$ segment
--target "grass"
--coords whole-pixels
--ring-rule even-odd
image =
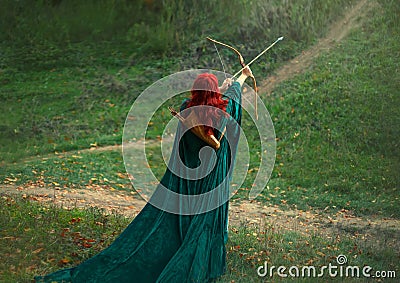
[[[128,220],[116,214],[105,215],[100,209],[80,210],[66,210],[52,206],[44,206],[33,203],[27,199],[17,198],[1,195],[1,210],[0,251],[3,260],[0,264],[0,282],[30,282],[34,275],[38,273],[45,273],[56,268],[60,268],[75,264],[97,253],[109,245],[128,223]]]
[[[246,58],[254,57],[266,44],[282,34],[286,35],[285,44],[278,46],[254,68],[260,73],[270,73],[285,60],[296,55],[306,46],[326,31],[327,24],[340,14],[344,1],[325,1],[321,7],[312,5],[306,0],[289,3],[283,8],[273,1],[257,1],[251,5],[243,1],[212,1],[207,5],[199,4],[195,1],[166,1],[161,4],[150,2],[115,4],[115,1],[92,1],[80,2],[54,1],[41,1],[24,5],[19,2],[5,0],[0,14],[2,33],[0,68],[1,82],[0,97],[4,103],[0,107],[0,154],[0,162],[12,162],[34,155],[57,151],[64,151],[87,148],[93,143],[101,145],[119,143],[121,139],[123,122],[134,99],[151,83],[173,72],[196,67],[220,69],[220,62],[216,60],[214,47],[203,39],[207,34],[230,43],[240,49]],[[230,50],[221,49],[228,73],[237,69],[237,60]],[[250,21],[241,12],[244,8],[254,15]],[[227,5],[238,14],[224,13]],[[297,13],[306,6],[310,13]],[[193,14],[187,15],[187,6],[191,8]],[[184,20],[187,29],[180,29]],[[238,30],[231,29],[231,25],[238,25]],[[227,28],[221,31],[222,21]],[[218,16],[210,17],[210,10]],[[324,17],[316,16],[322,10]],[[245,47],[239,42],[249,42]],[[304,36],[307,29],[313,31]],[[151,17],[155,13],[161,17]],[[263,41],[257,39],[262,34]],[[216,23],[208,20],[215,18]],[[86,20],[79,22],[80,17]],[[270,24],[266,29],[265,22]],[[168,42],[167,46],[159,46]],[[279,20],[285,16],[286,20]]]
[[[0,95],[5,103],[1,106],[1,118],[3,122],[0,126],[3,134],[1,138],[1,160],[11,162],[29,156],[51,152],[86,148],[95,143],[99,145],[120,143],[122,135],[123,123],[130,106],[134,100],[147,85],[167,74],[174,60],[161,65],[153,61],[154,70],[146,71],[146,66],[142,65],[126,69],[120,65],[112,63],[107,54],[102,53],[97,49],[82,45],[77,45],[71,53],[65,55],[70,61],[70,65],[35,66],[40,70],[14,70],[9,67],[2,70],[2,79],[3,85]],[[88,52],[87,57],[102,57],[102,62],[93,61],[85,57],[81,63],[78,58],[74,58],[78,50],[83,53]],[[12,62],[16,68],[22,68],[27,59],[18,58],[17,62]],[[113,53],[114,49],[108,49],[107,52]],[[79,64],[87,64],[89,67],[83,67]]]
[[[8,177],[6,183],[18,186],[29,184],[44,184],[50,187],[70,189],[73,188],[85,188],[92,185],[98,185],[110,190],[121,189],[132,189],[130,182],[127,178],[120,150],[105,152],[92,150],[94,151],[78,152],[70,154],[60,154],[56,156],[46,157],[42,159],[26,162],[23,171],[20,164],[8,167]]]
[[[398,54],[398,22],[396,17],[391,17],[390,10],[396,11],[396,1],[381,1],[386,13],[376,15],[362,28],[362,32],[355,33],[332,52],[324,55],[316,61],[312,68],[297,78],[278,87],[271,96],[263,98],[273,118],[278,141],[277,161],[269,187],[260,198],[267,204],[287,203],[302,209],[312,206],[319,208],[334,207],[349,209],[360,215],[378,214],[384,216],[399,217],[398,205],[399,163],[398,129],[390,125],[398,125],[398,60],[387,54]],[[84,187],[95,179],[108,179],[107,186],[126,187],[126,181],[115,176],[124,171],[120,152],[104,152],[97,154],[76,152],[77,158],[70,156],[61,161],[60,156],[22,162],[23,159],[34,155],[90,148],[94,145],[120,144],[122,134],[122,125],[132,101],[148,84],[174,70],[179,59],[169,59],[149,58],[146,63],[142,60],[131,66],[127,65],[129,53],[125,46],[108,44],[97,46],[86,42],[67,47],[67,52],[61,56],[61,50],[55,47],[44,54],[46,60],[39,60],[42,53],[25,47],[16,52],[9,47],[3,60],[1,97],[5,102],[0,107],[1,126],[2,130],[0,149],[3,165],[0,170],[3,181],[14,180],[18,185],[44,179],[49,186],[54,182],[63,186]],[[156,138],[160,135],[166,122],[165,110],[161,109],[149,129],[148,138]],[[254,177],[257,167],[257,152],[251,152],[251,172],[237,197],[244,197]],[[245,114],[243,127],[253,148],[257,145],[257,135],[250,120]],[[148,156],[158,177],[163,173],[165,167],[157,164],[161,161],[156,151]]]
[[[266,261],[269,267],[274,266],[284,266],[289,269],[292,266],[297,266],[300,270],[304,266],[315,266],[318,274],[322,266],[338,265],[336,260],[339,255],[345,255],[348,259],[348,265],[357,266],[361,267],[367,265],[374,266],[375,270],[384,270],[397,269],[398,267],[390,258],[397,255],[390,248],[371,246],[362,241],[345,236],[341,233],[324,236],[309,233],[305,235],[296,230],[292,231],[283,231],[278,229],[270,224],[263,229],[245,226],[235,227],[231,229],[230,241],[228,246],[229,272],[223,277],[222,282],[232,282],[229,280],[239,280],[236,282],[260,282],[260,278],[257,274],[256,271],[259,266],[265,266]],[[274,281],[285,281],[291,277],[287,269],[286,272],[289,278],[280,278],[275,268],[273,275]],[[309,282],[316,279],[302,278],[300,274],[295,280],[297,282]],[[326,271],[323,277],[325,282],[332,279]],[[360,279],[353,280],[348,277],[345,282],[354,282]],[[267,271],[266,279],[272,274]]]
[[[3,9],[0,13],[0,24],[3,30],[0,39],[14,45],[25,45],[29,43],[31,49],[44,51],[43,44],[50,44],[54,46],[72,45],[77,42],[88,41],[94,42],[116,40],[127,43],[140,55],[167,53],[176,50],[180,52],[184,50],[195,41],[208,35],[219,35],[232,41],[240,37],[239,42],[247,42],[253,48],[260,43],[265,44],[261,39],[272,35],[278,37],[283,34],[287,35],[294,42],[311,41],[325,32],[327,23],[331,22],[342,10],[344,6],[349,5],[354,1],[339,0],[316,3],[311,0],[301,0],[294,2],[270,0],[259,0],[250,2],[245,0],[226,1],[174,1],[170,0],[161,2],[149,1],[124,1],[120,3],[111,0],[97,1],[40,1],[33,3],[25,3],[8,0],[2,0]],[[230,12],[226,14],[226,7],[230,7]],[[294,48],[287,48],[287,52]]]
[[[259,199],[264,205],[280,205],[284,208],[325,209],[328,214],[342,209],[351,210],[354,215],[399,218],[399,128],[399,61],[400,23],[397,16],[400,11],[398,1],[379,1],[381,8],[375,11],[361,27],[333,49],[321,57],[303,74],[278,86],[269,97],[263,97],[273,119],[277,138],[277,159],[271,180]],[[182,51],[181,57],[154,54],[144,57],[139,48],[133,52],[127,41],[96,41],[70,42],[62,47],[54,41],[35,41],[33,46],[1,44],[3,55],[0,59],[0,96],[3,102],[0,106],[0,182],[13,185],[44,184],[50,187],[77,188],[99,185],[109,189],[132,189],[125,176],[122,157],[119,149],[107,151],[85,150],[91,147],[121,143],[123,121],[135,97],[151,83],[175,71],[198,66],[219,68],[219,62],[214,60],[215,50],[198,39],[192,41],[193,52]],[[0,266],[0,282],[29,282],[33,274],[42,273],[75,264],[104,248],[130,221],[117,215],[106,216],[99,210],[64,210],[54,207],[44,207],[16,197],[2,196],[0,202],[1,254],[6,256]],[[265,228],[244,226],[232,227],[228,248],[228,271],[221,282],[260,282],[255,269],[266,260],[269,264],[290,266],[312,264],[319,266],[335,262],[335,257],[344,253],[352,265],[369,265],[378,270],[400,270],[398,249],[385,245],[394,235],[389,231],[382,231],[380,241],[372,242],[345,235],[340,231],[332,235],[303,234],[299,231],[284,231],[267,224]],[[316,38],[300,34],[301,39],[290,38],[253,69],[255,73],[268,75],[282,62],[298,53]],[[228,40],[250,57],[265,44],[256,38],[246,48],[236,43],[258,33],[255,27],[236,37],[227,35]],[[251,151],[251,172],[236,197],[245,197],[257,170],[257,151]],[[148,148],[150,163],[157,176],[165,170],[156,146]],[[156,139],[166,122],[165,113],[160,112],[154,119],[147,137]],[[243,127],[250,142],[250,148],[257,148],[257,140],[253,125],[245,114]],[[292,4],[286,4],[291,15],[299,15],[290,26],[311,22]],[[313,9],[325,10],[342,5],[342,1],[325,1],[326,8],[313,6]],[[234,56],[222,51],[228,70],[234,69]],[[262,13],[273,21],[282,12],[271,8],[272,14]],[[320,17],[312,24],[322,26],[315,34],[324,34]],[[260,18],[251,23],[260,29],[265,19]],[[333,9],[324,26],[338,10]],[[261,2],[253,6],[262,11]],[[302,7],[308,7],[305,0]]]
[[[350,209],[362,214],[380,214],[396,217],[400,216],[397,204],[399,200],[398,192],[400,181],[398,173],[400,156],[398,140],[400,133],[398,127],[392,127],[400,123],[399,116],[399,61],[388,54],[398,54],[399,29],[387,28],[388,22],[385,15],[378,14],[362,27],[361,31],[354,33],[333,51],[321,56],[309,70],[297,78],[279,86],[266,101],[271,107],[276,133],[279,140],[275,174],[270,183],[270,187],[279,187],[275,193],[284,192],[289,202],[293,204],[301,203],[322,208],[333,205]],[[385,46],[380,45],[385,40]]]
[[[0,199],[0,223],[2,228],[0,232],[0,252],[4,257],[0,264],[0,281],[5,282],[31,282],[33,275],[48,273],[63,268],[73,266],[97,253],[109,245],[122,231],[128,224],[130,220],[116,213],[106,215],[103,210],[95,209],[77,210],[79,209],[66,210],[50,205],[42,206],[27,199],[2,195]],[[362,267],[369,264],[375,270],[399,270],[398,255],[395,249],[390,246],[381,245],[379,241],[374,243],[366,242],[360,238],[343,235],[340,231],[326,236],[310,233],[306,234],[296,229],[292,231],[281,230],[269,222],[264,225],[257,227],[243,225],[230,228],[230,238],[227,245],[228,255],[228,269],[226,274],[217,282],[260,282],[260,278],[257,274],[257,268],[267,261],[269,265],[289,267],[293,265],[299,267],[312,265],[318,269],[322,266],[331,264],[336,265],[336,257],[341,254],[347,255],[349,265]],[[381,234],[380,240],[391,237],[389,232]],[[327,271],[323,280],[330,280]],[[273,279],[280,280],[279,276],[275,273]],[[352,282],[356,280],[348,279],[344,282]]]

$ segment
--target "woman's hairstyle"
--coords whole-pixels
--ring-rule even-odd
[[[188,103],[187,107],[195,106],[204,105],[215,107],[214,109],[210,107],[204,108],[204,110],[199,113],[199,117],[202,122],[213,125],[217,125],[220,119],[219,108],[224,112],[229,101],[222,99],[222,95],[219,90],[217,77],[215,75],[207,73],[199,74],[194,82],[193,86],[191,90],[191,98]],[[210,135],[214,134],[213,127],[205,126],[206,133]]]

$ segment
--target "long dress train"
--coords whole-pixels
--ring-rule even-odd
[[[193,215],[182,215],[167,212],[148,203],[111,245],[98,254],[74,267],[57,271],[48,275],[35,277],[36,282],[136,282],[140,283],[163,282],[179,283],[188,282],[208,282],[223,275],[226,269],[226,254],[225,245],[227,240],[228,208],[228,200],[224,203],[211,211]],[[198,180],[187,180],[177,176],[167,169],[160,183],[172,191],[182,194],[200,194],[210,191],[223,182],[225,178],[231,179],[231,173],[230,169],[233,165],[236,151],[235,146],[229,145],[227,139],[223,138],[221,142],[221,146],[216,152],[216,160],[211,172],[205,177]],[[179,156],[183,163],[190,168],[196,168],[200,165],[199,152],[206,144],[190,131],[186,131],[180,141],[175,140],[169,166],[173,166]],[[224,93],[224,98],[229,100],[226,111],[230,116],[226,124],[228,133],[237,141],[239,137],[239,127],[241,120],[241,85],[236,82]],[[220,188],[222,197],[226,197],[229,192],[229,182]],[[182,123],[179,123],[177,133],[182,130]],[[181,110],[185,109],[187,102],[183,102]]]

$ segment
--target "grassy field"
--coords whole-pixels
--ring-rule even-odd
[[[0,238],[1,242],[0,251],[2,258],[0,265],[0,282],[30,282],[34,274],[44,274],[58,269],[76,265],[83,260],[94,255],[109,245],[112,241],[128,224],[130,220],[116,213],[105,215],[100,209],[80,210],[64,210],[57,207],[40,205],[29,200],[7,196],[1,196],[0,201],[1,223]],[[305,234],[295,230],[291,231],[281,230],[270,224],[262,227],[255,227],[243,226],[230,228],[230,238],[227,245],[228,253],[228,272],[217,282],[260,282],[256,269],[267,261],[269,265],[280,265],[289,267],[293,265],[300,267],[314,265],[317,269],[322,266],[331,264],[336,265],[336,257],[342,254],[347,256],[349,265],[362,267],[367,264],[375,270],[398,270],[398,253],[390,247],[379,242],[371,243],[359,238],[348,236],[339,231],[328,236],[323,236],[312,233]],[[382,236],[382,241],[394,235],[387,231]],[[324,282],[329,281],[329,275],[325,272]],[[348,277],[345,282],[359,282]],[[281,279],[275,273],[274,281]]]
[[[1,83],[0,96],[4,102],[0,107],[0,161],[15,161],[25,157],[48,152],[87,148],[94,143],[100,145],[120,143],[124,120],[130,107],[137,96],[153,82],[175,72],[193,68],[222,69],[213,45],[204,40],[207,35],[228,42],[240,49],[246,58],[251,58],[281,35],[285,34],[285,43],[276,47],[253,68],[260,73],[267,75],[286,60],[300,53],[303,48],[313,42],[326,31],[328,24],[339,15],[345,0],[327,1],[320,5],[311,5],[309,0],[303,0],[281,6],[273,1],[254,1],[253,5],[246,5],[246,1],[213,1],[206,5],[198,5],[196,1],[163,1],[164,5],[147,7],[146,1],[133,4],[125,3],[129,7],[117,6],[114,1],[87,1],[68,4],[64,1],[47,1],[53,5],[46,5],[43,1],[21,7],[22,3],[5,0],[3,4],[9,8],[0,10],[2,34],[0,65]],[[232,73],[238,69],[237,57],[229,50],[221,49],[227,71]],[[200,8],[192,15],[192,24],[185,29],[181,28],[183,18],[188,17],[186,10],[191,4]],[[211,11],[224,17],[216,17],[215,21],[225,20],[225,29],[220,29],[221,23],[207,21],[207,11]],[[174,38],[170,40],[163,39],[164,28],[171,28],[170,33]],[[231,14],[226,18],[225,8],[228,4],[239,15]],[[252,18],[238,12],[242,4],[247,8]],[[157,47],[159,41],[167,41],[169,46]],[[116,17],[125,19],[127,26],[123,27]],[[309,14],[298,13],[304,6],[309,10]],[[182,7],[171,17],[171,10],[176,9],[175,5]],[[78,24],[78,17],[85,19],[86,23]],[[152,13],[159,15],[159,19],[148,15]],[[237,24],[238,30],[230,29]],[[120,9],[133,12],[122,13]],[[81,39],[81,35],[86,35],[86,40]],[[269,13],[261,13],[261,8]],[[199,31],[200,26],[206,30]],[[106,15],[97,11],[102,10]],[[109,29],[114,31],[112,36]]]
[[[399,199],[400,169],[399,131],[400,79],[400,39],[399,2],[387,0],[379,2],[381,6],[368,16],[368,20],[335,48],[319,57],[309,69],[299,76],[278,86],[271,95],[262,97],[273,119],[277,138],[277,158],[271,181],[258,200],[267,205],[282,205],[283,209],[324,209],[330,214],[345,208],[359,216],[400,217]],[[98,184],[107,189],[132,190],[127,179],[120,150],[100,151],[82,151],[91,147],[120,144],[124,119],[135,97],[150,84],[164,76],[186,68],[200,67],[220,69],[215,51],[201,39],[191,41],[182,34],[173,46],[181,46],[179,57],[166,46],[159,46],[144,57],[144,51],[136,48],[133,55],[131,41],[108,38],[103,42],[91,31],[88,40],[75,43],[74,30],[60,19],[58,24],[71,28],[58,38],[42,42],[44,28],[30,34],[32,46],[23,43],[2,44],[3,54],[0,58],[0,96],[3,102],[0,106],[0,182],[11,185],[44,184],[49,187],[83,188],[89,184]],[[33,275],[76,264],[107,246],[130,221],[116,214],[105,217],[100,210],[64,210],[54,207],[45,207],[20,198],[3,195],[0,201],[0,253],[4,260],[0,264],[0,282],[29,282]],[[262,228],[244,226],[231,228],[228,258],[229,270],[220,282],[261,282],[255,271],[265,260],[274,265],[311,265],[320,266],[335,262],[336,255],[345,254],[352,265],[370,265],[376,270],[399,270],[399,248],[385,245],[386,241],[397,236],[389,231],[383,232],[379,241],[369,242],[342,232],[328,236],[280,230],[268,225]],[[255,74],[267,76],[287,59],[291,58],[322,35],[344,1],[326,1],[326,7],[307,6],[308,1],[300,1],[298,5],[286,4],[293,21],[284,26],[284,21],[271,33],[286,32],[292,36],[252,70]],[[251,58],[265,44],[256,38],[246,47],[240,45],[264,27],[265,18],[258,18],[247,31],[227,32],[227,38]],[[256,171],[257,152],[252,152],[251,172],[235,198],[245,198]],[[149,156],[154,172],[159,175],[165,170],[155,147]],[[257,145],[256,134],[245,114],[243,127],[252,146]],[[155,127],[150,129],[149,137],[156,139],[166,121],[161,115],[155,118]],[[283,13],[277,5],[269,14],[269,21],[277,23],[279,13]],[[222,50],[228,68],[235,70],[234,57]],[[313,10],[314,22],[299,13],[301,7]],[[334,7],[330,15],[316,16],[318,8],[321,14]],[[62,35],[69,38],[68,45],[62,46]],[[295,30],[301,22],[309,29]],[[149,32],[141,39],[151,43]],[[142,22],[151,30],[151,23]],[[189,46],[191,50],[184,50],[183,46]],[[53,154],[72,151],[68,154]]]

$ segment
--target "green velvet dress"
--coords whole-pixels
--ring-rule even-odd
[[[225,246],[228,236],[228,200],[221,205],[210,211],[193,215],[182,215],[167,212],[148,203],[143,209],[109,247],[93,257],[74,267],[57,271],[48,275],[35,277],[36,282],[76,282],[80,283],[95,282],[132,282],[136,283],[169,282],[175,283],[194,282],[209,282],[223,275],[226,269],[226,251]],[[229,181],[220,188],[220,196],[225,200],[229,193],[229,185],[236,149],[224,136],[221,141],[221,147],[215,151],[216,160],[211,172],[205,177],[198,180],[186,180],[177,176],[167,169],[160,183],[169,189],[182,194],[201,194],[211,190],[223,182],[226,177]],[[187,167],[194,168],[198,167],[200,163],[199,152],[206,144],[190,131],[186,131],[179,141],[175,140],[169,166],[173,166],[176,161],[176,155],[180,155],[182,161]],[[239,83],[235,82],[224,94],[224,98],[229,100],[226,111],[230,116],[226,123],[227,131],[234,140],[238,141],[240,131],[239,127],[241,120],[241,88]],[[182,130],[182,123],[179,123],[177,133]],[[186,100],[182,105],[181,110],[186,107]]]

